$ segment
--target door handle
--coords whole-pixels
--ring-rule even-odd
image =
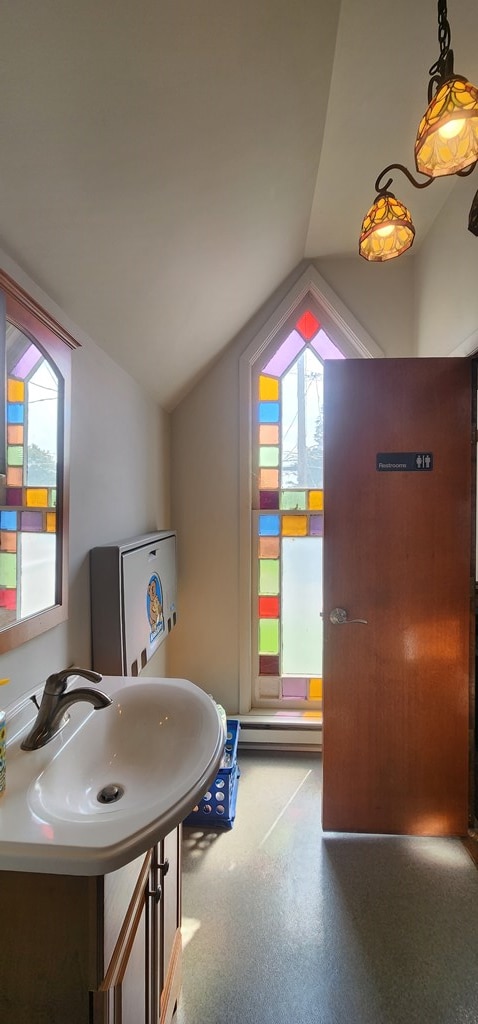
[[[342,608],[338,607],[333,609],[330,613],[329,618],[331,623],[336,625],[350,623],[355,623],[368,624],[368,620],[360,618],[353,619],[349,619],[347,611]]]

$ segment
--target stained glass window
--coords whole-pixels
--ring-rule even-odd
[[[323,364],[325,359],[343,359],[343,355],[330,339],[312,310],[306,309],[300,315],[290,331],[271,355],[268,349],[256,378],[256,404],[254,444],[254,516],[257,593],[256,620],[256,701],[291,707],[320,707],[322,695],[322,570],[324,497],[323,484]]]

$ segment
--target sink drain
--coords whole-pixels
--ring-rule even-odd
[[[118,784],[112,783],[105,786],[97,793],[97,801],[103,804],[108,804],[116,802],[124,795],[124,787]]]

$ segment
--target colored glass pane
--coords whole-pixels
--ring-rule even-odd
[[[0,530],[11,530],[16,531],[17,527],[17,513],[12,511],[8,511],[2,510],[0,513]]]
[[[282,380],[281,455],[281,472],[280,483],[281,489],[294,490],[300,489],[321,488],[323,483],[323,367],[314,351],[308,346],[286,373]]]
[[[311,342],[312,346],[322,360],[329,359],[344,359],[345,357],[329,338],[323,329],[321,329]]]
[[[322,537],[324,530],[324,519],[323,514],[312,514],[309,519],[309,532],[310,536]]]
[[[258,415],[259,423],[279,423],[279,403],[275,402],[263,401],[259,403],[258,410]]]
[[[278,537],[261,537],[259,540],[259,558],[271,558],[275,559],[279,558],[280,550],[280,541]]]
[[[279,474],[278,470],[261,468],[259,472],[259,487],[262,489],[277,489],[279,485]]]
[[[277,619],[261,619],[259,622],[259,654],[279,654],[279,623]]]
[[[292,537],[303,537],[307,536],[308,530],[308,517],[300,515],[294,516],[284,515],[282,518],[282,535]]]
[[[48,492],[46,488],[29,488],[26,489],[26,505],[29,507],[48,507]]]
[[[9,402],[16,403],[24,402],[25,388],[23,381],[20,381],[9,378],[7,386],[7,398]]]
[[[7,442],[10,444],[23,444],[24,436],[24,430],[23,425],[9,424],[7,430]]]
[[[307,506],[306,503],[306,491],[286,491],[281,492],[280,501],[280,508],[288,510],[305,510]]]
[[[21,521],[21,530],[27,532],[42,532],[44,528],[43,517],[43,512],[32,512],[22,512],[20,517]]]
[[[321,678],[311,678],[309,681],[309,699],[314,700],[322,700],[323,694],[323,687]]]
[[[259,562],[259,594],[266,594],[275,595],[280,593],[280,566],[278,560],[261,559]]]
[[[311,311],[306,311],[299,319],[296,324],[297,329],[306,341],[310,341],[318,331],[320,326],[319,322]]]
[[[264,673],[262,673],[256,684],[259,698],[276,700],[280,698],[281,690],[281,681],[275,674],[270,676]],[[268,656],[262,656],[266,659]]]
[[[260,536],[275,536],[279,534],[279,515],[274,515],[260,514],[259,517],[258,531]]]
[[[3,551],[14,552],[16,551],[17,537],[16,531],[0,531],[0,546]]]
[[[304,347],[305,343],[303,339],[295,329],[284,341],[272,357],[264,367],[263,372],[277,377],[281,377],[285,371],[292,363],[300,352]]]
[[[277,379],[263,375],[260,375],[259,380],[259,400],[276,401],[279,399],[279,383]]]
[[[8,610],[16,611],[16,605],[17,591],[13,588],[9,589],[5,589],[1,588],[0,591],[0,606]]]
[[[266,676],[279,676],[279,657],[276,655],[261,655],[259,658],[259,674]]]
[[[23,467],[14,467],[10,466],[7,467],[6,482],[8,487],[21,488],[23,481]]]
[[[308,498],[308,506],[310,510],[323,511],[323,490],[310,490]]]
[[[279,598],[275,596],[271,597],[261,596],[258,601],[258,613],[260,618],[279,618],[280,610]]]
[[[52,512],[48,512],[46,515],[46,529],[48,533],[56,533],[56,513]]]
[[[27,377],[35,366],[43,358],[42,354],[38,348],[32,344],[30,344],[15,366],[12,371],[13,376],[23,379]]]
[[[259,466],[269,468],[278,466],[279,462],[279,448],[275,446],[261,446],[259,450]]]
[[[307,679],[295,677],[282,678],[282,696],[286,699],[306,699],[307,695]]]
[[[14,446],[9,444],[7,447],[7,459],[8,465],[13,466],[19,466],[23,465],[23,447],[19,445]]]
[[[259,505],[261,509],[278,509],[279,505],[279,492],[276,490],[272,491],[261,491],[259,497]]]
[[[323,605],[322,586],[322,551],[323,541],[318,538],[294,538],[283,538],[282,545],[281,605],[282,641],[282,672],[290,676],[299,674],[310,678],[319,676],[322,665],[322,619],[320,614]]]
[[[24,405],[17,403],[7,403],[7,422],[14,424],[22,424],[24,421]]]
[[[17,561],[16,554],[8,552],[0,552],[0,586],[8,588],[16,588],[16,571]]]
[[[261,424],[259,428],[259,443],[273,445],[279,443],[279,425]]]
[[[23,488],[14,486],[7,488],[6,500],[6,504],[10,506],[21,506],[23,503]]]
[[[49,491],[49,505],[51,508],[55,508],[57,503],[57,489],[52,487]]]

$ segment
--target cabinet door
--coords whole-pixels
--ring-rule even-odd
[[[94,1024],[150,1024],[154,1019],[151,962],[152,932],[157,930],[157,910],[150,893],[152,856],[150,851],[145,858],[105,976],[99,990],[94,996]]]
[[[181,980],[181,965],[182,949],[180,928],[181,924],[181,825],[162,841],[159,848],[159,874],[162,879],[160,961],[161,1009],[161,1024],[168,1024],[172,1017],[179,993]]]

